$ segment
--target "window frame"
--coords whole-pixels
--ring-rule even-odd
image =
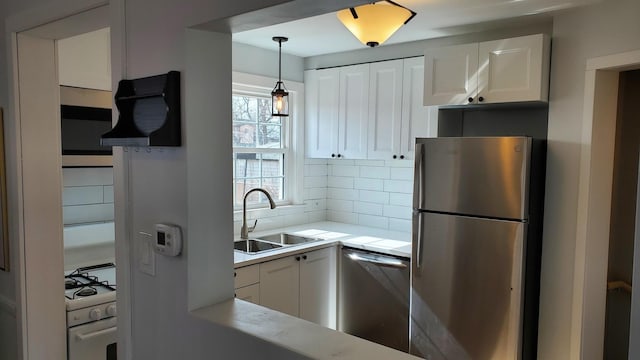
[[[282,140],[283,148],[237,148],[232,146],[232,153],[284,153],[284,184],[283,191],[285,196],[283,200],[275,200],[278,206],[301,204],[303,199],[302,174],[304,163],[303,145],[304,131],[304,84],[284,79],[285,84],[289,92],[289,104],[290,116],[282,119]],[[232,94],[264,97],[271,97],[270,93],[278,79],[256,75],[237,72],[232,72]],[[257,204],[247,204],[247,209],[263,209],[269,206],[267,202]],[[242,205],[236,205],[235,190],[232,185],[234,212],[242,211]]]

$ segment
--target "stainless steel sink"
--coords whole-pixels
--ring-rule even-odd
[[[262,240],[284,245],[288,245],[301,244],[321,240],[321,239],[302,236],[286,233],[274,233],[276,234],[267,235],[259,237],[258,240]]]
[[[283,245],[281,244],[264,241],[262,241],[255,239],[244,240],[234,241],[234,248],[235,250],[250,254],[254,254],[276,249],[283,247]]]

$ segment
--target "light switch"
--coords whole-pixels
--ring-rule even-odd
[[[138,264],[140,271],[149,275],[155,276],[155,255],[153,243],[153,235],[149,233],[140,231],[138,234],[137,249],[138,247]]]

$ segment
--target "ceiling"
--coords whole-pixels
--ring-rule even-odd
[[[394,0],[398,3],[418,13],[410,22],[401,28],[382,45],[391,44],[460,34],[463,28],[455,28],[460,26],[483,23],[488,30],[493,22],[530,15],[549,14],[553,12],[596,2],[600,0]],[[233,41],[267,49],[277,50],[278,45],[270,39],[274,36],[285,36],[289,38],[288,42],[283,44],[282,52],[303,57],[360,49],[365,48],[338,20],[334,12],[322,15],[233,34]]]

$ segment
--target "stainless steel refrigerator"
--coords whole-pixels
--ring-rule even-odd
[[[539,278],[545,163],[545,143],[526,137],[448,137],[416,139],[410,314],[410,353],[432,360],[536,359]]]

